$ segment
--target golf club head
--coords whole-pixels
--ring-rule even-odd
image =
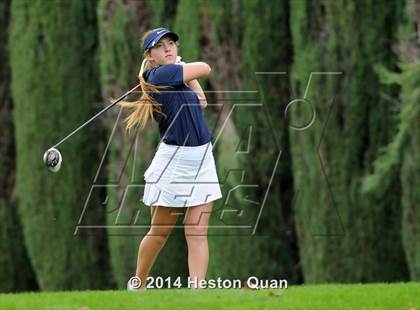
[[[44,153],[43,160],[48,169],[53,172],[57,172],[59,171],[61,167],[62,157],[61,153],[56,149],[54,148],[50,148]]]

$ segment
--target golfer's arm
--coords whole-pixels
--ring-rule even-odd
[[[182,64],[183,68],[183,80],[185,83],[197,79],[204,77],[210,74],[211,70],[210,66],[206,63],[202,62],[194,62],[192,63],[186,63]]]
[[[197,95],[200,101],[200,107],[204,109],[207,105],[207,101],[203,90],[197,79],[195,79],[190,81],[189,81],[186,83],[188,87],[192,89]]]

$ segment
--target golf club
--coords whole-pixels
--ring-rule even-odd
[[[44,153],[43,158],[44,163],[50,171],[54,172],[58,172],[60,169],[62,160],[62,156],[57,147],[67,140],[74,134],[111,108],[129,95],[134,91],[142,85],[138,84],[130,90],[126,92],[126,93],[122,95],[112,103],[96,114],[57,143],[51,147]]]

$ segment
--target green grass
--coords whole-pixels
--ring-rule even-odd
[[[389,309],[420,310],[420,283],[396,283],[392,284],[375,284],[363,285],[359,284],[345,285],[316,285],[294,286],[284,289],[247,290],[241,289],[209,289],[199,290],[177,289],[153,289],[138,292],[116,291],[83,291],[5,294],[0,294],[0,309],[104,309],[242,309],[357,309]]]

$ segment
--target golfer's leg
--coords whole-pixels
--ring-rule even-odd
[[[145,288],[147,277],[156,259],[158,254],[166,242],[178,218],[178,212],[176,208],[162,207],[151,207],[151,227],[149,231],[142,240],[139,247],[137,261],[136,276],[140,278],[142,283],[141,288]]]
[[[209,260],[209,253],[207,235],[209,220],[211,215],[213,202],[188,208],[187,207],[184,222],[185,235],[188,247],[188,261],[190,278],[192,281],[196,277],[198,281],[205,279]],[[191,288],[197,288],[193,284]]]

